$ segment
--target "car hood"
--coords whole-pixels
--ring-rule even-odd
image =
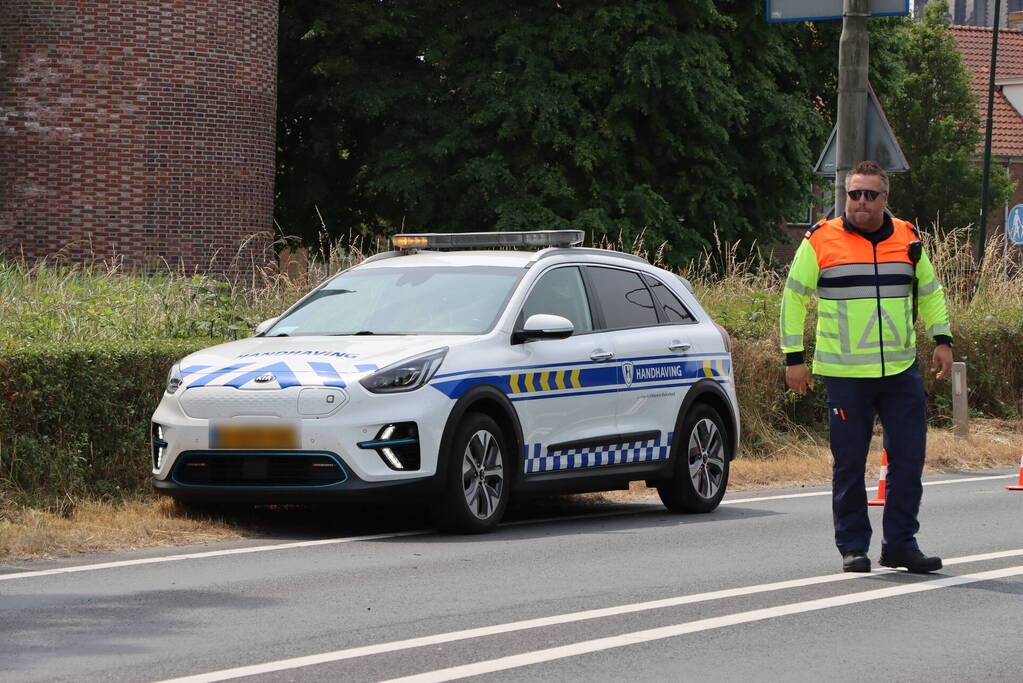
[[[183,388],[207,386],[231,386],[241,389],[275,389],[293,386],[330,386],[343,387],[371,372],[406,358],[439,348],[465,342],[467,338],[462,336],[380,335],[376,336],[298,337],[293,338],[255,337],[227,343],[201,350],[182,359],[179,364]]]

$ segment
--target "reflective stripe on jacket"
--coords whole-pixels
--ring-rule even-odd
[[[894,375],[907,369],[916,357],[912,286],[914,271],[917,278],[919,311],[929,336],[951,334],[944,295],[927,255],[923,254],[914,268],[908,252],[910,242],[919,239],[911,223],[892,218],[893,234],[875,245],[855,231],[846,229],[841,217],[820,223],[809,231],[796,252],[783,293],[780,325],[782,350],[786,353],[802,352],[804,325],[810,296],[816,293],[819,302],[813,372],[820,375],[842,377],[880,377]]]

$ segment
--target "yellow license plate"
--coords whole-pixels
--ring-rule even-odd
[[[250,423],[246,424],[219,424],[211,427],[210,442],[212,448],[229,449],[287,449],[291,450],[299,448],[298,430],[291,424],[271,424]]]

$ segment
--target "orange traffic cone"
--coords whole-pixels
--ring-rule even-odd
[[[1006,489],[1011,490],[1023,490],[1023,454],[1021,454],[1021,460],[1019,472],[1019,477],[1017,485],[1010,486],[1006,486]]]
[[[888,462],[886,449],[882,449],[882,454],[880,468],[880,473],[876,498],[868,501],[868,505],[877,506],[883,506],[885,503],[885,496],[886,478],[888,466]]]

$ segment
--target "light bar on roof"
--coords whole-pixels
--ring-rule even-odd
[[[435,250],[512,247],[567,247],[581,244],[584,238],[584,232],[580,230],[552,230],[546,231],[455,233],[428,233],[391,235],[391,241],[395,248],[402,250],[431,249]]]

